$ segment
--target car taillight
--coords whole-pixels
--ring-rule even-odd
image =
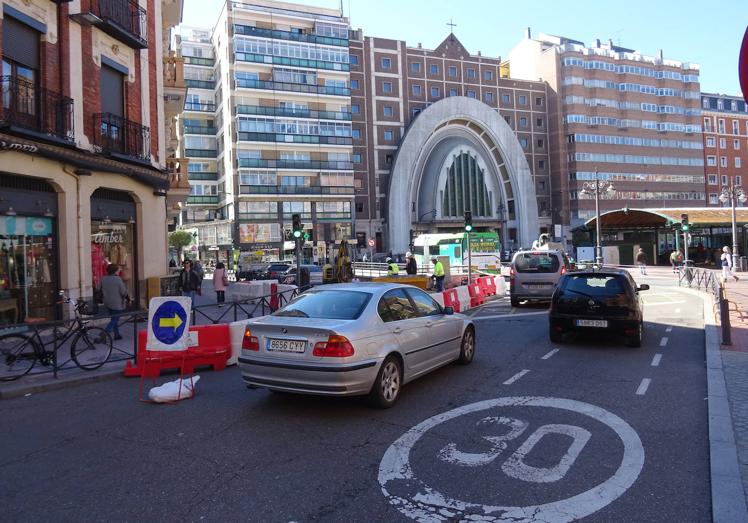
[[[514,267],[510,268],[510,278],[514,278],[516,274],[516,272],[514,268],[512,268]]]
[[[259,351],[259,342],[257,337],[252,335],[249,326],[245,330],[244,336],[242,342],[242,349],[247,350],[255,351]]]
[[[329,335],[327,342],[320,342],[316,343],[313,349],[313,355],[323,357],[351,357],[354,353],[354,349],[350,342],[346,337],[338,335]]]
[[[567,271],[566,267],[562,267],[561,270],[560,274],[561,276],[565,275]]]

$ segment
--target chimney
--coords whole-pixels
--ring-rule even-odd
[[[526,39],[531,39],[531,29],[530,27],[526,27],[524,32],[525,38]]]
[[[422,44],[423,43],[419,42],[418,41],[417,48],[421,49],[422,48]]]
[[[599,49],[601,44],[600,39],[595,39],[595,48],[597,48]]]
[[[663,61],[664,60],[663,51],[662,49],[658,49],[657,54],[657,58],[661,61]]]
[[[609,49],[610,48],[612,49],[614,46],[613,41],[610,37],[608,40]]]

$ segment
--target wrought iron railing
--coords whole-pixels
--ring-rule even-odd
[[[74,143],[73,115],[74,105],[73,100],[58,93],[40,87],[32,82],[13,76],[2,76],[2,81],[0,85],[1,104],[0,111],[0,125],[4,127],[12,127],[21,131],[25,130]]]
[[[143,49],[147,47],[147,15],[146,10],[142,8],[136,0],[92,0],[90,10],[95,15],[103,22],[96,24],[100,29],[114,37],[122,40],[130,46]]]
[[[140,124],[110,113],[97,113],[93,115],[94,121],[94,145],[100,147],[104,153],[125,156],[144,161],[150,161],[150,129]]]

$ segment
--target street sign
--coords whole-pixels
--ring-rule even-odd
[[[376,245],[376,241],[373,239],[369,239],[367,243],[368,243],[369,247],[374,247]]]
[[[191,306],[191,299],[187,297],[157,297],[150,300],[149,307],[147,342],[146,346],[147,350],[170,351],[183,351],[189,346],[189,329]]]

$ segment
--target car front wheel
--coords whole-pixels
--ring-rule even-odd
[[[475,354],[475,336],[473,328],[469,326],[466,329],[463,335],[460,348],[460,353],[457,361],[459,364],[466,365],[470,363],[473,359]]]
[[[383,409],[392,407],[398,398],[402,384],[402,367],[400,362],[396,356],[388,356],[382,364],[376,378],[368,397],[369,402],[372,406]]]

